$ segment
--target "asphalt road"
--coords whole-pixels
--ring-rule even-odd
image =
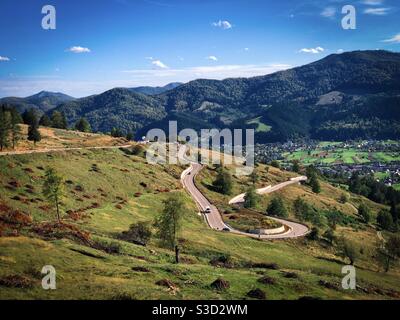
[[[198,205],[199,209],[203,212],[209,207],[212,211],[208,214],[204,213],[203,214],[209,226],[214,230],[230,232],[231,233],[243,235],[259,239],[284,239],[301,237],[306,235],[310,230],[305,225],[282,219],[270,217],[275,221],[279,222],[285,226],[286,231],[280,234],[268,235],[260,235],[243,232],[234,229],[224,223],[220,213],[216,207],[199,191],[194,182],[196,175],[202,170],[203,166],[199,164],[192,163],[189,168],[182,173],[181,180],[184,187],[189,193]],[[288,186],[294,184],[307,180],[307,177],[301,176],[274,186],[271,186],[257,190],[258,194],[268,194]],[[244,201],[244,194],[242,194],[229,201],[236,204]]]

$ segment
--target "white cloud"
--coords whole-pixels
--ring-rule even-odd
[[[342,49],[338,49],[337,52],[339,54],[343,53],[345,51]]]
[[[0,56],[0,61],[10,61],[10,58],[6,57]]]
[[[376,6],[380,5],[385,1],[381,0],[363,0],[362,3],[366,5]]]
[[[389,13],[390,9],[388,8],[368,8],[364,10],[364,14],[375,15],[387,15]]]
[[[244,47],[244,51],[248,52],[249,50],[250,52],[250,49],[246,47],[245,49]]]
[[[89,53],[92,51],[88,48],[79,46],[74,46],[66,50],[67,52],[78,53],[76,54],[85,53]]]
[[[331,18],[335,16],[336,14],[336,8],[332,7],[328,7],[326,8],[321,12],[321,16],[328,18]]]
[[[214,22],[212,25],[215,27],[218,27],[223,29],[225,30],[230,29],[234,26],[228,21],[224,20],[219,20],[218,22]]]
[[[321,53],[325,51],[325,49],[319,46],[320,47],[312,48],[304,48],[298,51],[301,53],[306,53],[317,54]]]
[[[210,55],[212,56],[208,56],[206,59],[213,61],[218,61],[218,58],[216,56]]]
[[[137,70],[130,70],[119,72],[118,78],[94,81],[89,80],[65,79],[57,77],[46,77],[24,78],[11,77],[8,79],[0,79],[0,97],[9,96],[16,96],[20,97],[29,96],[43,90],[57,92],[62,92],[75,97],[82,97],[100,93],[115,87],[134,87],[146,85],[153,86],[163,86],[168,83],[175,82],[186,82],[200,78],[216,79],[220,80],[225,78],[240,77],[249,77],[269,74],[274,72],[291,68],[292,66],[285,64],[269,64],[265,65],[228,65],[210,66],[176,69],[159,69]]]
[[[155,66],[161,69],[169,69],[169,67],[159,60],[154,60],[153,59],[152,64]]]
[[[392,43],[400,43],[400,33],[391,38],[384,40],[383,41],[383,42]]]
[[[162,81],[158,81],[158,83],[175,82],[185,82],[201,78],[222,80],[226,78],[245,77],[251,77],[269,74],[277,71],[289,69],[292,66],[285,64],[270,64],[268,65],[226,65],[202,66],[179,69],[147,70],[124,70],[123,73],[133,75],[135,80],[140,82],[148,84],[150,80],[153,85],[158,85],[153,83],[159,79],[165,79]]]

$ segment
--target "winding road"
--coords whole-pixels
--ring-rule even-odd
[[[195,201],[202,213],[208,208],[212,209],[210,213],[204,215],[209,227],[215,230],[224,231],[259,239],[282,239],[302,237],[308,233],[309,229],[304,225],[287,220],[271,217],[269,217],[285,226],[285,231],[281,233],[268,235],[264,234],[254,234],[238,231],[225,224],[218,209],[199,191],[195,184],[195,177],[203,168],[202,164],[191,163],[189,167],[181,174],[181,181],[184,187],[189,193]],[[80,150],[115,149],[132,147],[131,143],[126,145],[114,146],[88,147],[57,148],[51,149],[25,150],[21,151],[0,152],[0,156],[40,153],[58,152]],[[301,176],[274,186],[270,186],[257,190],[257,194],[268,194],[288,186],[294,184],[307,180],[307,177]],[[234,204],[243,203],[245,194],[240,194],[232,199],[229,203]],[[180,157],[185,158],[186,149],[182,147],[179,151]]]
[[[224,231],[259,239],[281,239],[296,238],[304,236],[310,231],[305,225],[282,219],[270,217],[272,219],[280,223],[285,226],[285,231],[278,234],[255,234],[238,231],[225,224],[218,209],[202,194],[195,184],[195,178],[202,169],[203,167],[201,164],[193,163],[181,174],[181,180],[184,187],[195,201],[201,211],[204,212],[208,208],[212,209],[210,213],[204,213],[204,216],[210,228],[219,231]],[[262,194],[268,194],[291,185],[307,180],[307,177],[301,176],[274,186],[270,186],[257,190],[257,193]],[[244,200],[244,194],[241,194],[232,199],[229,203],[234,204],[242,203]]]

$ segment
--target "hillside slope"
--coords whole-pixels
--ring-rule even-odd
[[[0,299],[198,299],[248,299],[247,293],[257,287],[265,292],[268,299],[296,299],[306,296],[334,299],[388,299],[400,297],[400,280],[398,267],[385,274],[380,272],[371,256],[373,246],[377,240],[375,229],[350,226],[341,227],[338,231],[365,248],[356,263],[358,291],[345,291],[340,289],[341,269],[346,262],[334,248],[325,247],[322,243],[301,239],[290,241],[263,241],[212,231],[197,214],[196,206],[182,188],[179,177],[184,167],[161,165],[149,166],[143,156],[133,156],[126,150],[78,150],[67,152],[0,157],[0,248]],[[128,230],[130,224],[140,221],[152,223],[162,209],[162,202],[170,192],[178,192],[183,196],[186,208],[180,239],[182,264],[174,264],[174,253],[161,247],[155,236],[145,248],[119,239],[122,231]],[[65,194],[62,207],[63,226],[54,223],[55,213],[41,195],[44,171],[47,166],[55,167],[65,178]],[[57,270],[57,291],[41,290],[39,273],[44,264],[52,264]],[[292,174],[272,169],[259,183],[264,183],[284,180]],[[337,204],[336,195],[339,191],[324,186],[322,197],[314,200]],[[211,283],[221,277],[230,283],[230,289],[220,291],[213,289]],[[205,184],[214,174],[214,170],[204,172]],[[239,190],[244,181],[235,181],[235,190]],[[343,212],[353,216],[351,206]],[[267,276],[271,284],[259,282]],[[219,201],[213,193],[210,198]],[[368,201],[357,196],[358,201]],[[17,287],[23,282],[24,288]]]

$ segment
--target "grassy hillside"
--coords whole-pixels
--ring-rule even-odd
[[[359,290],[349,292],[335,287],[341,283],[341,271],[344,261],[331,250],[305,239],[285,241],[261,241],[210,230],[197,212],[195,205],[182,188],[179,179],[183,166],[149,166],[141,156],[133,156],[123,150],[111,150],[88,150],[0,157],[0,299],[199,299],[243,299],[251,289],[259,288],[265,291],[268,299],[296,299],[305,296],[339,299],[388,299],[397,297],[400,286],[399,269],[394,269],[387,274],[377,272],[377,267],[370,258],[369,246],[375,243],[376,235],[371,227],[363,230],[340,228],[348,236],[367,248],[356,264]],[[181,237],[183,264],[174,264],[174,253],[160,247],[155,237],[146,248],[119,240],[119,233],[128,229],[130,224],[139,221],[152,221],[162,209],[162,202],[171,191],[183,194],[186,209]],[[65,178],[65,195],[63,206],[64,227],[54,227],[55,212],[44,200],[41,193],[44,169],[53,165]],[[44,291],[40,285],[40,270],[45,265],[53,265],[57,272],[57,291]],[[308,195],[322,205],[339,205],[336,198],[340,191],[324,184],[322,193],[318,198]],[[264,182],[273,183],[286,180],[292,174],[273,169],[263,175]],[[230,289],[218,291],[210,286],[219,276],[230,282]],[[309,194],[308,188],[296,186],[284,191],[288,202],[293,192]],[[205,170],[197,182],[210,181],[215,171]],[[208,190],[207,195],[222,205],[226,200]],[[235,178],[235,192],[241,191],[240,180]],[[350,205],[342,205],[348,214],[355,214]],[[262,284],[258,279],[268,276],[271,284]],[[352,197],[352,204],[368,200]],[[321,284],[320,279],[332,285],[331,289]],[[220,263],[220,257],[229,258],[227,263]]]
[[[114,138],[108,135],[88,133],[44,127],[39,128],[42,140],[35,145],[32,141],[27,141],[28,125],[20,125],[22,130],[22,138],[18,143],[15,150],[10,148],[3,151],[22,151],[32,150],[49,149],[72,148],[97,147],[108,146],[118,146],[127,144],[127,141],[123,138]]]

